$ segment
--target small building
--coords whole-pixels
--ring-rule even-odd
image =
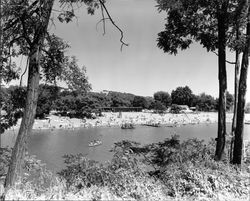
[[[180,112],[189,113],[193,112],[193,110],[192,110],[186,105],[179,105],[177,106],[181,109]]]

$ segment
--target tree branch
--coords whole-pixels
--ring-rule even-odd
[[[123,41],[124,35],[123,36],[123,31],[119,28],[113,20],[103,1],[104,0],[99,0],[100,3],[102,8],[106,11],[105,12],[107,15],[109,19],[113,25],[113,26],[117,27],[116,28],[120,33],[120,38],[121,46],[120,50],[122,51],[122,49],[124,45],[127,46],[129,45]],[[105,21],[104,19],[103,22]]]
[[[12,22],[8,23],[7,26],[2,30],[5,31],[6,31],[12,27],[16,24],[18,23],[19,19],[18,17],[15,21],[13,18]],[[35,7],[35,6],[38,2],[40,0],[37,0],[33,2],[26,10],[30,10]],[[30,13],[30,16],[33,15],[34,11]],[[13,6],[17,6],[19,5],[15,5]]]
[[[23,31],[23,33],[24,31],[23,36],[28,44],[29,44],[30,48],[32,45],[32,43],[27,33],[27,31],[25,23],[23,18],[20,18],[21,24],[22,22]]]
[[[234,62],[226,60],[227,63],[234,65],[237,63],[235,62]],[[214,51],[212,51],[214,54],[218,56],[218,53]]]
[[[106,30],[105,29],[106,25],[105,27],[105,19],[103,7],[101,4],[101,12],[102,16],[103,28],[103,35],[105,35]]]
[[[106,33],[105,28],[105,22],[103,21],[108,20],[110,19],[108,18],[102,18],[101,20],[97,22],[96,27],[97,32],[98,30],[98,26],[102,21],[104,23],[103,28],[103,35],[107,34]]]

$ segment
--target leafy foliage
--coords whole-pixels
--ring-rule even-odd
[[[16,125],[17,122],[19,118],[21,118],[23,113],[23,109],[25,105],[26,92],[26,88],[22,87],[10,86],[12,87],[7,88],[3,88],[0,93],[1,93],[1,99],[2,97],[1,103],[2,103],[1,107],[4,112],[1,116],[0,129],[0,133],[2,133],[7,129],[15,125]]]
[[[227,91],[226,96],[226,109],[228,110],[232,109],[232,107],[234,104],[234,96]]]
[[[39,92],[37,105],[36,114],[36,118],[45,118],[46,115],[50,115],[49,114],[51,111],[53,109],[55,100],[58,98],[59,91],[59,87],[51,85],[45,85],[41,84],[40,86],[39,84]]]
[[[82,1],[76,0],[60,0],[59,2],[61,3],[61,7],[63,6],[67,8],[63,12],[58,15],[58,18],[60,22],[64,22],[68,23],[71,22],[74,17],[76,17],[75,14],[73,7],[73,4],[76,3],[84,3],[87,7],[88,14],[93,15],[96,9],[98,9],[100,5],[99,6],[99,1],[95,0],[80,0]]]
[[[132,103],[134,99],[135,95],[127,93],[123,93],[111,91],[111,92],[108,93],[108,96],[111,100],[111,105],[109,106],[114,107],[132,107]]]
[[[216,100],[210,95],[208,95],[204,93],[203,93],[199,95],[196,100],[196,105],[199,111],[212,111],[216,109],[217,109],[216,106]]]
[[[126,141],[117,142],[111,151],[115,154],[111,161],[103,164],[85,158],[82,154],[72,155],[65,155],[64,159],[67,167],[59,172],[59,178],[49,172],[42,163],[33,156],[26,155],[25,159],[23,176],[20,181],[13,190],[8,192],[7,198],[26,199],[44,198],[49,199],[76,199],[73,195],[77,195],[77,199],[82,199],[86,198],[86,194],[91,194],[89,199],[96,200],[108,200],[103,197],[103,190],[114,195],[113,199],[146,200],[209,200],[213,201],[218,200],[243,200],[248,198],[249,181],[248,176],[244,167],[240,170],[236,167],[231,165],[226,162],[217,162],[213,160],[215,141],[213,140],[206,144],[201,140],[195,139],[191,139],[181,142],[176,135],[161,142],[141,146],[138,142]],[[10,155],[10,150],[4,150],[1,154],[0,166],[2,170],[6,169]]]
[[[46,39],[46,43],[44,44],[43,51],[44,52],[41,59],[41,63],[42,71],[44,75],[43,77],[45,81],[45,82],[52,83],[56,82],[56,80],[61,78],[61,74],[62,74],[65,67],[63,69],[63,66],[67,64],[65,64],[65,60],[67,57],[65,54],[66,50],[70,47],[67,43],[60,38],[53,34],[51,35],[47,34]]]
[[[154,112],[163,113],[167,108],[166,107],[162,102],[158,101],[154,101],[154,103],[153,101],[150,107],[154,110],[156,111]]]
[[[23,164],[22,169],[22,173],[19,178],[14,187],[8,190],[6,197],[7,200],[12,199],[35,199],[41,196],[48,196],[52,199],[53,194],[59,194],[62,189],[64,183],[52,174],[52,172],[46,169],[46,166],[39,160],[35,156],[31,156],[26,153]],[[10,162],[11,158],[11,154],[12,150],[8,148],[0,148],[1,157],[0,158],[0,177],[5,179],[7,172],[8,166]],[[0,179],[0,185],[2,185],[1,181]]]
[[[191,0],[187,1],[183,0],[177,1],[172,1],[156,0],[158,5],[157,6],[159,11],[166,11],[168,14],[166,20],[165,29],[158,34],[158,47],[171,54],[177,54],[179,49],[184,50],[188,48],[194,42],[198,42],[205,48],[209,51],[215,51],[218,47],[218,12],[221,12],[222,5],[226,2],[224,1],[217,1]],[[245,36],[243,36],[242,31],[246,23],[246,12],[243,8],[243,12],[239,13],[240,9],[239,10],[240,5],[239,1],[231,0],[227,4],[227,12],[224,17],[227,19],[226,24],[226,37],[227,45],[233,50],[237,49],[241,51],[244,45]],[[237,22],[241,32],[240,37],[238,41],[236,39],[236,34],[235,23]]]
[[[93,114],[91,113],[99,113],[100,105],[99,100],[89,95],[79,95],[71,93],[61,97],[55,101],[54,108],[56,110],[62,114],[62,115],[66,115],[71,117],[82,118],[86,117],[87,118],[93,118]]]
[[[0,148],[0,157],[1,155],[0,160],[0,178],[5,177],[7,173],[8,166],[10,162],[11,158],[11,149],[7,148]]]
[[[148,103],[146,99],[147,98],[145,98],[141,96],[135,96],[132,103],[132,106],[135,107],[148,108]]]
[[[174,114],[178,114],[181,112],[182,108],[179,106],[175,104],[172,104],[171,109],[170,107],[170,112]]]
[[[79,191],[84,188],[90,188],[93,186],[104,187],[108,187],[112,193],[119,197],[124,198],[137,199],[144,200],[155,195],[160,193],[162,190],[154,179],[147,176],[142,170],[139,166],[138,162],[135,158],[131,157],[130,153],[125,153],[120,149],[115,151],[115,153],[113,158],[111,162],[104,165],[99,164],[94,161],[90,161],[85,158],[80,154],[76,155],[68,155],[64,156],[67,168],[58,173],[61,176],[66,179],[66,183],[68,188],[74,191]]]
[[[116,146],[122,149],[124,153],[129,153],[138,159],[143,163],[147,164],[148,174],[159,179],[164,186],[166,195],[174,197],[195,197],[204,196],[212,198],[220,194],[228,197],[231,192],[236,197],[240,197],[242,196],[246,198],[248,195],[248,190],[249,182],[247,176],[246,169],[244,174],[241,173],[237,167],[229,164],[227,160],[223,162],[217,162],[213,160],[215,149],[215,141],[213,140],[206,144],[201,140],[195,139],[191,139],[181,142],[180,142],[179,137],[175,135],[170,138],[167,138],[164,142],[154,143],[142,146],[137,143],[129,141],[123,141],[115,144]]]
[[[155,95],[153,95],[155,100],[160,102],[167,107],[170,106],[171,102],[172,102],[171,97],[168,92],[160,91],[157,92],[153,94]]]
[[[74,56],[70,58],[66,57],[64,63],[64,68],[62,69],[62,73],[61,77],[67,84],[70,90],[78,91],[79,92],[84,93],[88,92],[91,88],[91,87],[88,81],[88,77],[86,75],[86,69],[85,67],[79,68],[76,57],[75,58]]]
[[[178,87],[174,90],[171,93],[171,97],[173,105],[174,104],[181,105],[185,105],[192,106],[192,103],[194,95],[193,94],[191,89],[187,86],[183,87]]]

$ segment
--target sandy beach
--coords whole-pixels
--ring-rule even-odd
[[[163,114],[148,113],[138,112],[123,112],[120,117],[119,113],[105,112],[102,117],[98,117],[95,119],[81,119],[65,117],[55,116],[57,115],[51,115],[46,119],[41,120],[37,119],[33,125],[33,129],[73,129],[78,128],[101,127],[107,127],[120,126],[124,123],[132,123],[136,125],[151,123],[160,123],[161,125],[172,126],[177,126],[187,124],[196,124],[205,123],[207,124],[212,123],[216,123],[219,115],[215,112],[207,112],[180,114],[173,114],[169,113]],[[226,118],[226,122],[228,123],[232,122],[233,113],[227,113]],[[245,114],[245,122],[250,122],[250,114]],[[20,119],[14,129],[19,128],[21,120]]]

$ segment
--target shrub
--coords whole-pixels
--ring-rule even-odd
[[[177,114],[179,114],[181,111],[181,107],[177,106],[179,105],[173,104],[170,109],[170,113]]]
[[[191,139],[181,142],[176,134],[165,141],[142,146],[138,143],[130,141],[123,141],[116,143],[113,149],[114,155],[111,161],[104,164],[85,158],[82,154],[64,156],[67,167],[59,172],[59,177],[54,175],[46,169],[45,165],[43,164],[33,156],[26,156],[23,175],[20,179],[16,186],[7,193],[6,199],[40,199],[49,200],[53,199],[80,200],[122,200],[126,199],[133,200],[207,200],[211,201],[220,200],[246,200],[248,196],[250,184],[248,174],[243,166],[241,170],[235,166],[231,165],[226,161],[218,162],[213,160],[214,148],[214,140],[206,144],[201,140],[195,139]],[[5,170],[9,162],[10,150],[6,149],[1,154],[1,159],[0,164]]]
[[[9,162],[10,164],[11,156],[11,149],[9,148],[0,148],[0,157],[1,155],[0,160],[0,178],[4,178],[6,176],[8,168]]]
[[[126,152],[130,151],[132,156],[142,159],[143,163],[147,164],[150,171],[149,175],[158,178],[158,181],[161,181],[167,195],[173,197],[192,197],[196,198],[200,196],[215,199],[218,195],[222,195],[226,197],[234,197],[234,199],[242,197],[247,198],[248,194],[249,182],[247,175],[246,170],[239,171],[237,167],[229,164],[227,160],[222,161],[220,162],[214,161],[213,157],[215,152],[214,148],[215,146],[215,141],[213,140],[206,144],[202,140],[194,139],[190,139],[182,142],[181,143],[177,135],[167,138],[164,142],[154,143],[148,145],[142,146],[133,142],[123,141],[116,144]]]
[[[157,181],[147,175],[140,167],[137,160],[129,153],[125,153],[122,149],[118,150],[117,149],[111,162],[107,163],[104,165],[98,163],[84,158],[82,154],[74,155],[68,155],[64,156],[67,168],[58,173],[66,180],[67,188],[74,192],[79,191],[83,189],[96,187],[103,188],[108,188],[110,192],[114,195],[118,197],[130,199],[139,199],[144,200],[149,198],[156,199],[162,197],[164,197],[162,191],[161,187]]]

